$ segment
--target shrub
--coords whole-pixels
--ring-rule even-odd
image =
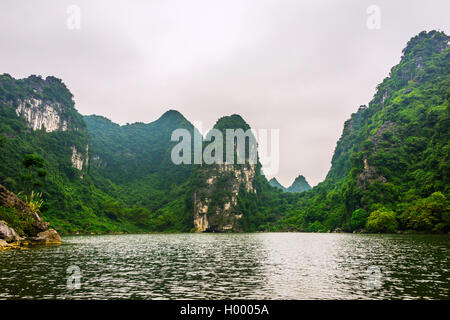
[[[369,232],[376,233],[393,233],[397,231],[398,225],[394,212],[383,208],[372,212],[367,220],[366,227]]]
[[[449,202],[446,198],[445,195],[440,192],[436,192],[426,198],[420,199],[412,206],[408,210],[404,218],[408,227],[415,230],[422,231],[439,231],[444,232],[449,229],[450,223],[450,217]]]
[[[354,211],[351,217],[351,226],[352,230],[359,229],[363,229],[367,222],[367,219],[369,215],[367,211],[361,208]]]

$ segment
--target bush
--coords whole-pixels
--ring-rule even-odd
[[[307,226],[307,231],[310,232],[325,232],[327,231],[326,227],[323,226],[322,223],[317,220]]]
[[[15,208],[7,208],[3,206],[0,206],[0,220],[5,221],[8,226],[16,231],[19,235],[24,236],[22,235],[30,236],[34,236],[40,231],[36,229],[34,225],[34,219],[28,214],[19,211]]]
[[[393,211],[385,209],[378,209],[380,210],[373,211],[370,215],[367,220],[366,227],[369,232],[376,233],[395,233],[398,227],[398,224],[396,220],[395,214]]]
[[[352,230],[361,229],[366,225],[368,216],[369,216],[368,212],[365,210],[360,208],[354,211],[351,217],[351,226]]]
[[[409,208],[404,218],[408,228],[420,231],[435,231],[444,232],[448,230],[450,226],[450,217],[449,202],[446,198],[445,195],[440,192],[436,192],[426,198],[418,200],[414,205]]]

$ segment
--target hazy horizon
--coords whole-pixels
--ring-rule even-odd
[[[221,116],[240,114],[253,129],[280,129],[280,169],[275,178],[286,187],[301,173],[313,187],[324,179],[330,167],[335,146],[342,132],[344,123],[359,106],[369,103],[378,85],[399,61],[408,40],[422,31],[439,30],[449,33],[450,24],[447,16],[450,8],[449,1],[340,1],[324,1],[264,0],[258,1],[240,0],[220,1],[194,0],[190,1],[166,0],[116,2],[106,1],[67,1],[47,0],[36,2],[21,0],[5,0],[0,3],[0,44],[0,73],[7,73],[19,79],[33,74],[60,77],[73,94],[77,109],[82,115],[98,114],[120,124],[154,121],[169,109],[179,110],[191,123],[202,121],[204,130],[209,130]],[[379,29],[369,29],[366,22],[372,15],[366,10],[374,4],[380,11]],[[75,12],[67,9],[72,5],[80,9],[80,28],[70,29],[67,22]]]

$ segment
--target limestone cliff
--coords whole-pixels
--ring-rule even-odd
[[[240,197],[249,194],[256,194],[256,189],[254,185],[254,180],[257,173],[258,164],[253,163],[249,161],[248,154],[248,143],[246,149],[245,163],[241,164],[218,163],[210,165],[203,164],[194,174],[193,203],[193,211],[194,226],[197,232],[227,232],[231,231],[236,232],[243,231],[242,222],[245,213],[239,205]],[[251,129],[239,115],[233,115],[219,119],[214,128],[225,133],[226,129],[241,129],[246,130]],[[234,157],[238,152],[237,144],[234,141]],[[225,143],[223,150],[226,150]]]
[[[239,195],[243,192],[252,193],[256,192],[253,186],[253,182],[255,175],[255,165],[250,164],[242,165],[237,165],[220,164],[212,166],[207,166],[201,169],[198,174],[202,177],[203,186],[194,190],[194,226],[198,232],[212,232],[243,231],[240,222],[244,214],[237,208]]]
[[[83,170],[83,167],[88,165],[89,159],[88,153],[89,147],[87,144],[86,149],[86,150],[84,154],[81,152],[77,150],[76,146],[72,145],[74,146],[71,146],[72,154],[71,160],[72,164],[73,167],[79,170]]]
[[[87,129],[82,117],[76,110],[72,95],[63,82],[55,77],[48,77],[44,79],[39,76],[33,76],[23,79],[17,80],[6,74],[1,76],[2,85],[0,87],[0,103],[13,109],[16,115],[20,118],[24,120],[29,128],[34,131],[39,130],[43,130],[48,133],[57,134],[63,132],[72,137],[75,135],[82,136],[82,139],[74,138],[79,142],[77,145],[67,146],[70,150],[72,166],[80,171],[87,167],[88,163],[88,136]],[[2,94],[5,88],[9,90],[7,94]]]
[[[25,118],[33,130],[39,130],[43,128],[47,132],[58,131],[56,130],[65,131],[68,129],[68,122],[62,118],[62,107],[60,103],[52,102],[48,102],[33,98],[25,98],[25,99],[17,101],[18,105],[16,109],[17,115]]]

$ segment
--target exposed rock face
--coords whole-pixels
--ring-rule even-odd
[[[81,171],[83,169],[83,165],[86,164],[86,167],[88,164],[88,157],[87,152],[88,154],[88,145],[86,148],[86,157],[84,157],[82,153],[77,150],[75,146],[73,146],[71,147],[72,153],[71,159],[72,163],[72,166],[77,169]]]
[[[61,114],[61,104],[54,102],[44,102],[40,100],[33,98],[27,98],[29,99],[19,100],[18,102],[18,106],[16,110],[17,115],[24,117],[27,121],[33,130],[38,130],[44,127],[46,132],[50,132],[59,130],[62,131],[66,131],[68,127],[68,124],[66,120],[62,119]]]
[[[387,178],[378,173],[376,167],[370,165],[368,159],[364,157],[363,162],[363,171],[359,175],[356,182],[356,185],[364,190],[368,187],[367,186],[377,181],[383,183],[387,182]],[[372,153],[373,155],[379,149],[382,142],[385,142],[384,149],[388,149],[386,143],[389,139],[389,136],[395,134],[396,130],[396,126],[394,122],[390,121],[386,121],[380,126],[375,134],[368,139],[373,142],[373,146]]]
[[[26,97],[8,100],[4,102],[15,108],[15,111],[18,116],[24,118],[32,130],[41,130],[42,128],[48,133],[56,131],[72,131],[83,132],[85,129],[80,121],[74,114],[74,104],[72,100],[67,98],[72,95],[62,82],[56,78],[48,77],[44,80],[39,77],[32,76],[24,80],[32,90]],[[73,145],[71,146],[72,154],[71,159],[73,167],[81,171],[88,165],[88,145],[86,144],[86,149],[85,153],[78,149]],[[51,92],[58,91],[59,97],[45,95],[46,89]],[[86,142],[87,140],[87,131],[86,133]]]
[[[9,245],[6,241],[0,239],[0,250],[4,249],[8,249],[10,247],[10,243]]]
[[[253,180],[255,176],[255,165],[250,164],[242,165],[234,165],[222,164],[220,165],[208,166],[202,169],[205,178],[203,187],[194,192],[194,226],[198,232],[214,232],[241,231],[240,221],[244,215],[236,209],[240,192],[255,192],[253,185]]]
[[[387,179],[383,176],[377,173],[377,171],[375,167],[369,165],[368,161],[369,160],[365,159],[363,161],[364,165],[364,169],[363,170],[358,177],[357,182],[356,180],[356,185],[364,190],[366,189],[367,185],[367,184],[371,184],[375,182],[375,181],[379,181],[382,183],[386,183]]]
[[[22,238],[17,234],[13,228],[8,227],[8,226],[5,221],[0,221],[0,239],[7,242],[14,242],[22,240]]]
[[[37,237],[31,239],[31,240],[45,244],[57,244],[61,243],[61,239],[58,233],[53,229],[48,229],[50,230],[43,231],[39,233],[38,233]]]
[[[195,202],[194,213],[195,213],[194,220],[194,225],[198,233],[199,232],[204,232],[209,230],[209,225],[207,216],[208,208],[207,200],[206,198],[202,204],[202,201]]]
[[[255,177],[261,166],[254,155],[257,149],[257,142],[247,123],[237,114],[220,118],[212,129],[221,132],[224,138],[222,151],[229,153],[227,143],[233,142],[233,155],[227,154],[223,158],[223,163],[217,163],[208,165],[204,164],[194,173],[193,184],[193,208],[194,226],[198,232],[238,232],[243,231],[243,220],[245,213],[241,206],[244,199],[253,198],[256,192],[255,183]],[[237,140],[236,131],[246,137]],[[231,132],[232,136],[227,136]]]

